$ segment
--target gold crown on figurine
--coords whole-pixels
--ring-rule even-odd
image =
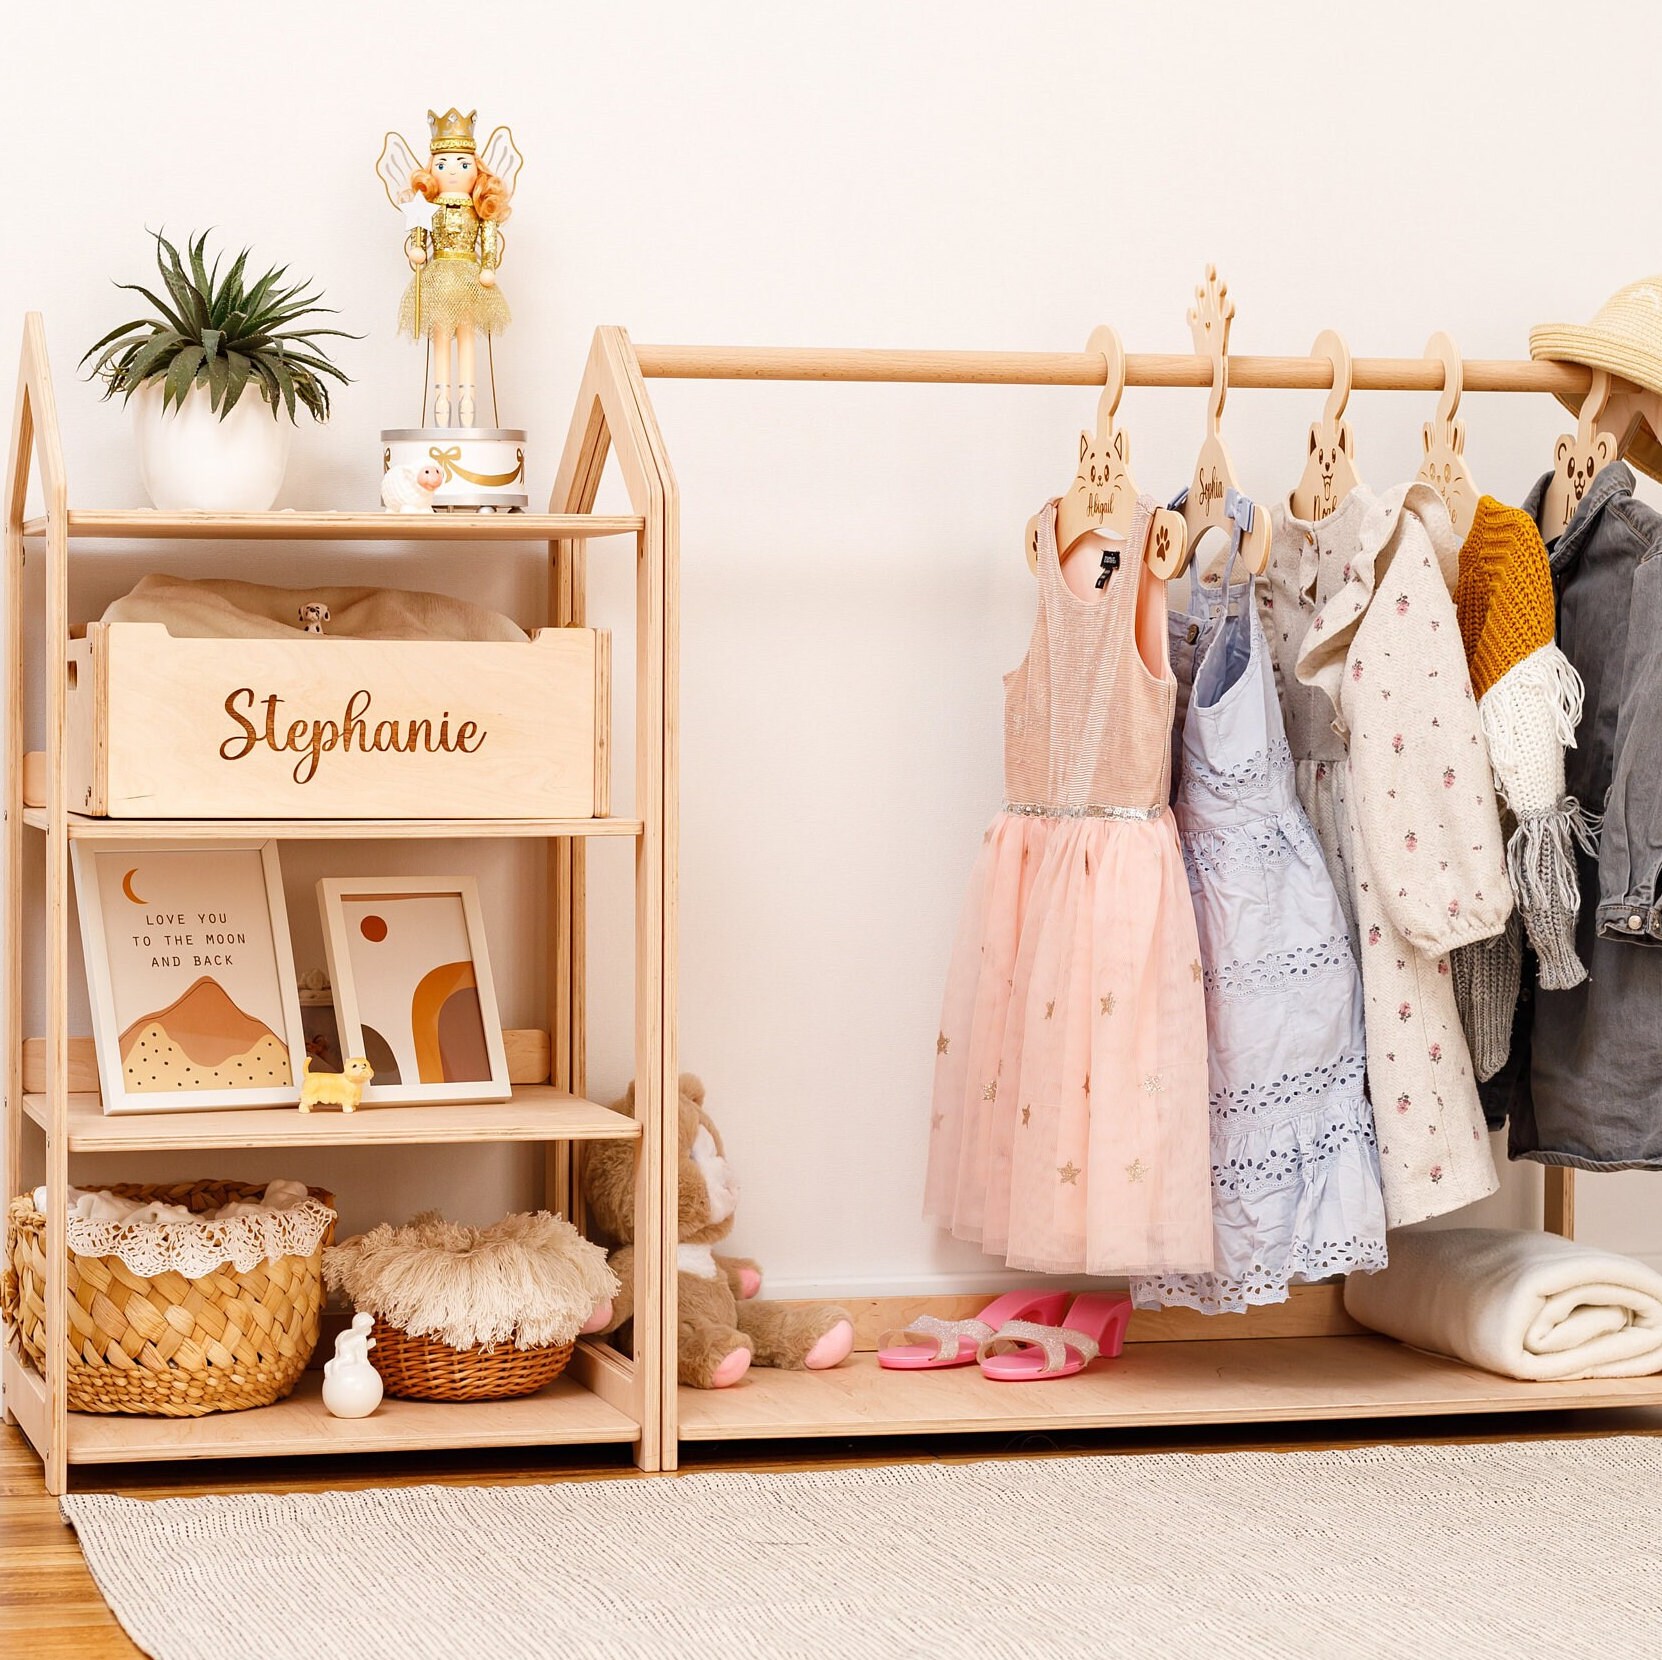
[[[430,148],[432,152],[475,152],[477,147],[474,132],[474,122],[477,115],[477,109],[464,115],[453,106],[441,117],[431,110],[427,112],[430,131]]]

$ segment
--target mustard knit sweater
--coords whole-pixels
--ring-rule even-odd
[[[1457,616],[1498,791],[1517,823],[1508,840],[1508,871],[1518,909],[1539,959],[1539,982],[1544,989],[1566,989],[1587,977],[1573,944],[1580,899],[1572,844],[1588,841],[1578,802],[1565,794],[1564,750],[1574,744],[1584,691],[1578,674],[1555,643],[1555,603],[1547,552],[1532,517],[1484,495],[1460,552],[1456,593]]]

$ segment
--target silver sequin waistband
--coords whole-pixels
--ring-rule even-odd
[[[1091,804],[1076,806],[1062,806],[1039,803],[1023,803],[1005,802],[1002,809],[1006,814],[1050,818],[1094,818],[1145,821],[1157,820],[1167,812],[1167,806],[1160,804],[1147,808]]]

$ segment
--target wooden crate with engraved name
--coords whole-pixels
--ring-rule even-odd
[[[610,640],[607,632],[578,627],[543,628],[525,642],[365,640],[347,638],[243,639],[174,637],[160,623],[91,623],[84,639],[70,640],[66,769],[69,810],[114,818],[305,819],[584,819],[609,815]]]

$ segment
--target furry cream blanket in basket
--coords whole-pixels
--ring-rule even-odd
[[[372,1312],[410,1335],[433,1337],[459,1350],[506,1343],[521,1350],[571,1342],[600,1302],[617,1294],[620,1285],[602,1250],[559,1216],[545,1212],[511,1214],[483,1229],[447,1221],[430,1211],[397,1228],[385,1223],[324,1252],[324,1279],[330,1290],[342,1293],[359,1311]]]
[[[1648,1375],[1662,1371],[1662,1275],[1640,1262],[1541,1232],[1468,1228],[1390,1233],[1388,1267],[1378,1273],[1350,1275],[1343,1290],[1346,1309],[1359,1323],[1418,1348],[1459,1359],[1498,1374],[1535,1381]]]
[[[141,579],[129,593],[108,605],[103,622],[159,622],[179,638],[290,638],[304,634],[298,617],[300,606],[321,602],[331,614],[325,630],[330,637],[524,642],[528,635],[505,615],[451,596],[414,591],[360,587],[319,587],[288,589],[228,579],[193,580],[156,572]]]

